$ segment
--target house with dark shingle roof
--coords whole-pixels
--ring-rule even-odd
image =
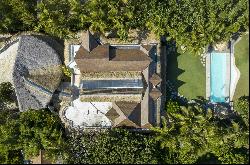
[[[161,78],[156,72],[156,45],[141,45],[137,44],[131,45],[112,45],[108,43],[102,44],[96,40],[88,30],[81,38],[81,43],[73,58],[72,57],[69,66],[80,74],[72,74],[72,85],[79,89],[79,97],[82,102],[105,102],[107,101],[112,102],[112,106],[105,115],[111,122],[113,127],[149,128],[156,123],[156,105],[157,99],[161,97],[161,92],[160,88]]]

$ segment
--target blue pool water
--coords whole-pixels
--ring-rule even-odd
[[[226,66],[226,55],[227,57],[228,53],[220,53],[212,52],[210,58],[211,58],[210,83],[210,101],[213,102],[226,102],[226,98],[228,97],[228,93],[227,91],[228,89],[227,84],[230,84],[227,82],[226,84]]]

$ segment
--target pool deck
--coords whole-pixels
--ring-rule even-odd
[[[234,74],[236,74],[235,77],[236,75],[235,80],[235,84],[231,86],[229,87],[231,87],[230,92],[230,101],[234,100],[233,99],[234,94],[235,92],[236,86],[239,80],[240,76],[240,71],[237,67],[235,63],[234,48],[235,44],[239,42],[241,38],[240,36],[237,40],[233,40],[231,39],[230,41],[231,59],[230,63],[231,61],[231,67],[233,67],[236,73]]]
[[[210,61],[211,57],[210,59],[210,53],[207,53],[206,58],[206,99],[210,100],[209,99],[210,95],[210,65],[211,67]]]
[[[229,53],[226,57],[226,88],[227,86],[226,91],[228,96],[228,100],[230,97],[230,90],[231,76],[231,53]],[[225,101],[227,102],[231,101],[230,100]]]

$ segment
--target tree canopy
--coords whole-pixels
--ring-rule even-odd
[[[33,29],[37,21],[36,20],[36,1],[32,0],[1,0],[0,3],[0,33],[9,33],[22,31],[31,30]]]
[[[123,129],[113,129],[104,131],[84,132],[82,133],[72,132],[66,135],[60,120],[58,116],[46,109],[36,110],[31,110],[20,113],[6,109],[0,109],[0,163],[22,163],[23,160],[39,154],[39,150],[44,150],[50,160],[55,161],[61,158],[66,163],[131,163],[135,164],[140,163],[167,163],[171,164],[182,163],[188,164],[193,163],[227,163],[232,164],[245,163],[249,163],[249,126],[248,107],[249,103],[248,99],[241,98],[234,104],[235,115],[228,118],[222,118],[215,116],[215,113],[210,109],[205,110],[200,104],[194,104],[185,106],[181,106],[176,102],[168,101],[166,115],[163,119],[163,126],[152,128],[153,132],[147,133],[139,132],[135,132]]]
[[[235,33],[242,33],[248,29],[249,11],[248,0],[202,0],[195,2],[191,0],[167,0],[169,1],[154,0],[150,1],[146,0],[140,0],[136,1],[130,0],[91,0],[87,1],[73,0],[44,0],[39,3],[31,0],[27,1],[7,0],[0,1],[0,33],[9,32],[26,31],[26,30],[42,32],[62,38],[69,38],[75,31],[90,29],[96,32],[104,33],[114,31],[122,39],[127,39],[129,31],[133,29],[148,30],[154,32],[159,37],[164,34],[169,39],[175,40],[178,46],[183,46],[188,50],[197,53],[201,52],[208,45],[223,41],[227,41]]]
[[[0,106],[0,163],[3,164],[17,164],[22,163],[22,158],[21,149],[18,141],[19,131],[18,115],[14,112],[6,109],[4,108],[3,110]]]
[[[112,130],[92,132],[84,133],[80,135],[73,134],[67,143],[69,145],[69,149],[67,150],[68,156],[66,160],[67,163],[78,163],[108,164],[137,164],[150,163],[155,164],[159,162],[158,158],[159,160],[160,151],[157,146],[157,143],[153,140],[151,135],[146,135],[136,132],[130,132],[124,129],[112,129]]]
[[[206,111],[198,105],[190,106],[176,106],[178,103],[168,103],[167,115],[163,120],[163,128],[152,128],[156,133],[155,139],[161,143],[161,148],[165,150],[165,162],[170,164],[177,163],[197,163],[200,158],[210,154],[214,155],[219,162],[232,164],[233,163],[245,163],[249,162],[249,142],[248,138],[249,134],[249,127],[243,122],[241,122],[244,116],[238,115],[233,118],[227,119],[221,119],[215,116],[211,108]]]
[[[13,96],[14,94],[14,89],[11,83],[7,82],[3,82],[5,83],[1,83],[0,86],[0,103],[3,102],[13,102],[14,100]]]
[[[149,19],[147,19],[147,26],[158,35],[168,35],[168,39],[172,39],[176,41],[177,45],[181,46],[185,46],[189,51],[196,52],[201,52],[203,48],[210,44],[223,41],[228,41],[232,34],[237,32],[241,32],[246,30],[248,26],[248,17],[249,9],[247,0],[202,0],[195,2],[191,0],[184,0],[178,1],[174,0],[164,1],[155,0],[156,5],[150,9],[149,15]]]
[[[0,110],[0,158],[0,162],[5,164],[10,163],[23,163],[22,161],[25,159],[29,159],[33,156],[37,156],[40,150],[46,150],[47,157],[53,161],[57,160],[61,153],[61,149],[64,145],[64,132],[59,117],[54,115],[50,111],[46,109],[36,110],[30,110],[25,112],[19,113],[14,112],[10,110],[4,109],[6,110]],[[23,156],[22,151],[24,154]]]

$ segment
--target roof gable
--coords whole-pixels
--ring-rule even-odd
[[[158,99],[162,94],[161,91],[156,88],[153,88],[150,92],[149,94],[153,99],[154,100]]]
[[[76,53],[75,59],[83,59],[90,54],[89,53],[82,45],[81,45],[79,49]]]
[[[117,125],[115,126],[118,127],[133,127],[138,128],[139,126],[135,124],[135,123],[128,119],[125,119],[122,121]]]
[[[141,104],[139,104],[141,103],[137,104],[135,108],[134,108],[132,112],[129,116],[128,118],[130,118],[128,119],[132,121],[139,126],[141,126]]]
[[[149,52],[152,48],[154,46],[150,45],[140,45]]]
[[[150,123],[146,123],[146,124],[141,127],[143,128],[150,129],[152,126]]]
[[[134,110],[138,103],[134,102],[116,102],[116,104],[126,117],[128,117],[133,111]]]
[[[161,82],[162,80],[158,74],[154,73],[149,79],[150,82],[155,86]]]
[[[83,33],[80,39],[82,41],[81,46],[82,44],[83,48],[89,52],[90,52],[99,45],[95,38],[94,37],[89,31],[88,29],[85,33]]]
[[[104,115],[111,120],[113,123],[115,119],[120,116],[113,107]]]

